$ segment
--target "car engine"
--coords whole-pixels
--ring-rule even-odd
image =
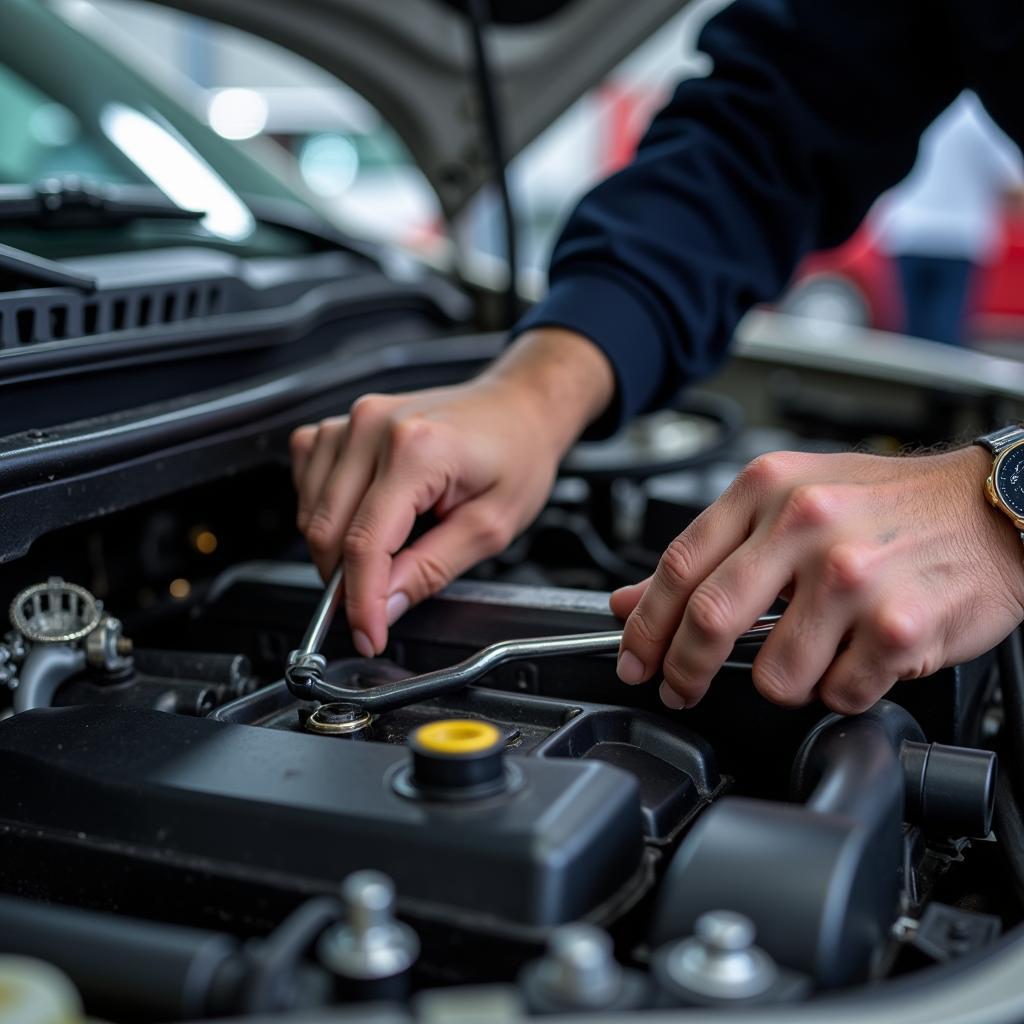
[[[885,982],[884,988],[990,949],[1019,918],[1013,833],[992,826],[1000,780],[996,749],[1024,691],[1024,662],[1015,636],[990,656],[897,687],[869,713],[845,719],[815,705],[794,712],[768,704],[750,685],[750,664],[773,619],[768,615],[742,639],[699,707],[679,714],[662,707],[655,686],[623,687],[613,671],[619,624],[607,610],[607,589],[649,573],[666,542],[723,489],[749,457],[779,447],[827,450],[843,442],[799,428],[749,428],[730,399],[709,392],[643,421],[613,441],[582,444],[570,455],[548,507],[515,546],[400,620],[384,658],[360,659],[292,528],[293,500],[282,466],[266,466],[54,532],[4,568],[11,624],[0,645],[0,674],[9,707],[0,725],[1,928],[6,951],[47,961],[69,977],[90,1013],[112,1020],[188,1020],[333,1008],[358,1020],[372,1002],[422,1020],[512,1020],[531,1015],[779,1006],[784,1015]]]

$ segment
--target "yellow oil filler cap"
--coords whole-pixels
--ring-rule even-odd
[[[412,756],[412,768],[409,782],[418,793],[428,799],[464,799],[493,795],[505,788],[505,772],[503,762],[505,738],[500,729],[488,722],[476,719],[442,719],[419,726],[408,738]]]

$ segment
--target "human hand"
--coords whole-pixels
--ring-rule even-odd
[[[542,330],[522,336],[491,369],[467,384],[398,395],[365,395],[354,404],[349,415],[298,428],[291,437],[293,475],[298,494],[298,526],[306,537],[315,563],[325,580],[343,560],[346,612],[356,649],[370,658],[386,647],[388,627],[410,607],[438,590],[475,563],[503,549],[539,512],[550,490],[562,455],[578,434],[610,399],[613,383],[610,365],[592,342],[564,330]],[[402,551],[417,517],[432,510],[440,523]]]
[[[1008,519],[985,501],[982,487],[992,459],[979,447],[974,447],[927,457],[888,458],[863,454],[821,455],[776,452],[754,460],[724,494],[670,544],[652,577],[612,594],[611,609],[626,621],[618,665],[619,677],[630,684],[646,681],[662,668],[661,700],[670,708],[692,707],[700,700],[740,634],[782,594],[789,604],[752,664],[754,687],[771,702],[800,707],[817,696],[833,711],[849,715],[868,709],[897,681],[922,677],[990,650],[1024,618],[1024,547]]]

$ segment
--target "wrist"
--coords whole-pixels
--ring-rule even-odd
[[[510,396],[532,420],[542,425],[561,455],[571,446],[583,430],[605,410],[614,396],[615,379],[611,364],[602,351],[587,338],[574,332],[558,328],[542,328],[524,333],[479,378],[480,382]]]

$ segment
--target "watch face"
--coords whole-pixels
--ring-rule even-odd
[[[1024,443],[1018,443],[1001,456],[994,474],[993,483],[998,496],[1002,501],[1016,516],[1024,518]]]

